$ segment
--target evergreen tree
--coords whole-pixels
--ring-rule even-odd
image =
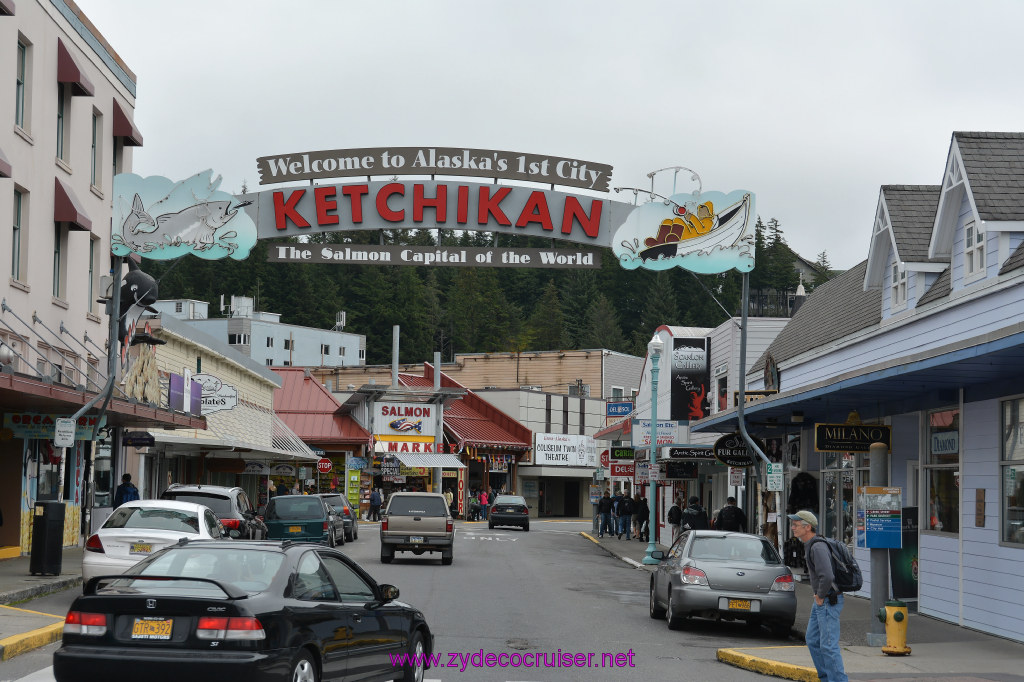
[[[587,314],[590,306],[598,294],[597,279],[595,273],[591,270],[577,270],[569,273],[565,279],[564,292],[562,300],[562,306],[564,313],[567,347],[573,349],[585,348],[584,339],[588,332],[588,323]]]
[[[602,294],[598,294],[589,307],[587,313],[587,330],[581,345],[582,348],[604,348],[621,352],[626,352],[627,344],[617,320],[616,310],[609,300]]]
[[[557,287],[552,279],[545,285],[544,292],[538,300],[529,321],[528,327],[532,330],[536,350],[556,350],[566,348],[566,336],[565,321],[559,299]]]
[[[805,283],[805,287],[808,293],[821,284],[825,283],[834,276],[826,249],[817,255],[815,266],[816,270],[811,282]]]

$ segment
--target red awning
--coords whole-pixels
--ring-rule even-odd
[[[628,436],[631,432],[631,416],[625,419],[608,426],[594,434],[595,440],[623,440],[623,436]]]
[[[12,166],[1,148],[0,150],[0,177],[8,178],[12,178]]]
[[[68,223],[70,229],[76,230],[91,231],[92,223],[83,210],[79,201],[70,188],[65,185],[60,179],[55,177],[54,221]]]
[[[58,38],[58,70],[57,77],[58,83],[71,85],[71,95],[93,96],[94,92],[93,86],[60,38]]]
[[[531,447],[530,443],[514,435],[497,423],[474,409],[463,401],[456,401],[444,411],[444,427],[449,436],[461,446],[486,447],[525,451]]]
[[[332,394],[303,368],[283,368],[273,367],[272,371],[282,378],[282,387],[274,394],[274,411],[302,441],[319,445],[344,444],[370,444],[370,433],[348,415],[338,413],[341,407]]]
[[[0,0],[0,15],[11,16],[15,16],[15,3],[11,0]]]
[[[127,146],[143,146],[143,138],[141,134],[115,97],[113,100],[113,136],[123,138],[123,144]]]

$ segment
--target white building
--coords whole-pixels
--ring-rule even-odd
[[[237,351],[266,366],[290,366],[329,367],[361,366],[365,364],[366,336],[337,330],[319,329],[282,323],[281,314],[256,311],[251,297],[231,296],[230,316],[210,318],[208,302],[189,299],[158,300],[153,306],[164,315],[177,318],[230,346]]]

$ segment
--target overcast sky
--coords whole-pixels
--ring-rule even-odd
[[[255,158],[269,154],[379,146],[454,146],[556,155],[613,165],[612,186],[647,186],[646,172],[678,164],[700,172],[705,190],[752,190],[763,219],[778,218],[789,245],[810,261],[825,249],[834,268],[848,268],[865,258],[881,184],[940,184],[953,130],[1024,131],[1023,41],[1024,1],[827,2],[643,2],[473,1],[359,2],[136,0],[75,0],[138,77],[136,120],[146,145],[135,152],[134,172],[180,179],[210,167],[224,177],[224,190],[259,189]]]

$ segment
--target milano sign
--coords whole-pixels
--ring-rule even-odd
[[[686,193],[663,197],[649,193],[653,200],[639,206],[609,199],[612,166],[577,159],[482,149],[429,147],[387,147],[303,152],[262,157],[257,160],[262,185],[292,183],[288,186],[233,196],[219,190],[220,181],[209,170],[178,183],[158,176],[144,178],[130,174],[115,176],[112,250],[119,255],[137,253],[152,259],[171,259],[189,253],[208,259],[245,259],[257,239],[309,236],[315,233],[434,229],[482,231],[498,234],[556,239],[574,248],[529,249],[389,246],[292,243],[272,246],[268,260],[279,262],[321,262],[428,265],[599,268],[600,255],[585,248],[610,248],[624,268],[662,270],[680,266],[700,274],[753,269],[753,194],[747,191]],[[489,178],[491,182],[440,179],[436,176]],[[496,184],[499,179],[533,184]],[[572,193],[554,189],[556,185],[578,190]]]

